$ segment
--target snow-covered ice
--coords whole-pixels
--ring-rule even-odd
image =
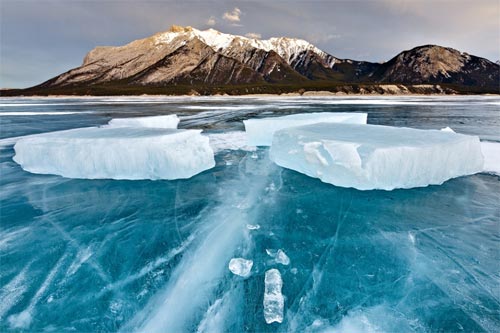
[[[205,170],[212,168],[215,164],[213,151],[209,145],[208,138],[200,134],[202,130],[184,130],[155,128],[109,127],[100,128],[90,127],[41,134],[19,139],[14,147],[16,154],[13,159],[27,171],[40,174],[53,174],[71,178],[104,179],[172,179],[189,178]]]
[[[178,116],[174,114],[172,115],[153,116],[147,117],[119,118],[114,118],[110,120],[108,124],[115,127],[140,127],[163,128],[177,128],[179,121]]]
[[[280,272],[276,269],[271,269],[265,272],[265,287],[263,303],[264,309],[264,315],[266,323],[270,324],[274,322],[282,323],[283,319],[284,303],[284,297],[282,294],[282,289],[283,283]]]
[[[248,277],[250,274],[253,265],[253,261],[242,258],[232,258],[229,263],[228,266],[229,269],[233,274],[244,277]]]
[[[484,172],[500,175],[500,142],[495,142],[481,141],[481,148],[484,158]]]
[[[270,249],[266,249],[266,253],[271,257],[273,258],[276,263],[280,264],[285,265],[285,266],[290,264],[290,260],[286,253],[281,249],[276,250]]]
[[[312,124],[321,122],[330,123],[343,123],[366,124],[367,120],[367,113],[346,113],[319,112],[315,113],[310,113],[296,114],[279,117],[274,117],[258,119],[253,119],[243,120],[248,137],[248,144],[254,146],[270,146],[273,138],[273,134],[277,131],[285,128]]]
[[[304,126],[284,129],[275,133],[270,152],[270,158],[279,165],[320,179],[324,182],[343,187],[352,187],[362,190],[378,189],[391,190],[397,188],[409,188],[440,184],[451,178],[477,173],[483,171],[483,160],[479,138],[450,132],[435,130],[422,130],[371,125],[320,123]]]

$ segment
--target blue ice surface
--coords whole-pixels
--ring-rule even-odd
[[[145,181],[79,180],[27,173],[12,161],[12,143],[0,143],[0,332],[74,331],[79,332],[368,332],[497,332],[500,326],[500,177],[484,174],[453,179],[440,186],[392,191],[362,191],[336,187],[279,167],[268,161],[268,149],[259,149],[256,155],[243,151],[222,151],[216,155],[217,166],[188,180]],[[181,128],[203,128],[209,131],[243,130],[242,119],[314,111],[369,112],[368,123],[436,129],[448,126],[461,133],[478,135],[484,139],[500,141],[500,110],[498,97],[447,97],[369,98],[258,99],[254,98],[169,98],[0,99],[0,138],[5,138],[64,129],[105,124],[110,118],[177,113],[181,118]],[[270,268],[278,268],[282,275],[285,310],[283,323],[266,325],[263,314],[264,274]],[[233,275],[226,267],[232,257],[253,259],[252,276],[246,279]],[[267,255],[266,249],[283,249],[290,258],[289,266],[279,265]],[[259,230],[248,230],[246,224],[260,224]]]

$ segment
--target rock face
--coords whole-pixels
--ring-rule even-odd
[[[319,49],[305,40],[281,37],[264,40],[254,39],[222,33],[212,29],[201,31],[191,27],[172,26],[171,30],[118,47],[97,47],[87,54],[81,66],[60,75],[34,88],[82,87],[111,84],[115,86],[144,86],[167,87],[179,85],[194,85],[213,86],[217,85],[262,84],[306,85],[312,82],[333,83],[365,83],[374,84],[385,83],[408,84],[442,84],[446,83],[482,87],[498,87],[499,83],[500,66],[485,59],[469,55],[450,48],[430,45],[415,48],[401,53],[389,61],[383,64],[337,58]]]
[[[500,66],[486,59],[463,53],[454,49],[433,45],[426,45],[402,52],[389,61],[383,64],[373,73],[372,78],[378,82],[387,82],[409,84],[413,84],[430,83],[434,84],[445,83],[458,84],[472,86],[498,86],[500,83]]]

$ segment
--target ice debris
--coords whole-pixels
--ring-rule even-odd
[[[214,156],[207,137],[201,135],[201,130],[184,130],[140,127],[136,128],[128,127],[89,127],[34,135],[19,139],[14,147],[16,153],[13,159],[27,171],[39,174],[53,174],[71,178],[100,179],[177,179],[188,178],[210,168],[215,165]]]
[[[276,269],[271,269],[265,272],[265,287],[263,303],[264,309],[264,317],[267,324],[270,324],[274,322],[282,323],[283,319],[284,305],[284,297],[282,294],[282,289],[283,283],[280,272]]]
[[[298,126],[306,125],[323,122],[330,123],[343,123],[366,124],[367,120],[367,113],[344,113],[320,112],[318,113],[310,113],[296,114],[279,117],[273,117],[258,119],[253,119],[243,120],[248,138],[248,144],[252,146],[270,146],[275,132],[281,129]]]
[[[448,127],[444,127],[446,128],[442,128],[441,131],[455,133],[455,132],[452,128]]]
[[[174,114],[172,115],[153,116],[147,117],[119,118],[114,118],[109,121],[108,125],[115,127],[138,127],[161,128],[177,128],[179,121],[178,116]]]
[[[248,230],[256,230],[260,229],[260,225],[258,224],[247,224],[246,226]]]
[[[253,261],[241,258],[232,258],[229,263],[228,267],[231,272],[236,275],[244,277],[248,277],[250,274],[253,265]]]
[[[279,165],[320,179],[324,182],[343,187],[351,187],[363,190],[378,189],[391,190],[397,188],[409,188],[440,184],[451,178],[477,173],[483,171],[483,158],[478,137],[436,130],[422,130],[373,125],[321,123],[284,129],[275,133],[270,152],[270,158]]]
[[[290,263],[290,259],[282,249],[275,250],[271,249],[266,249],[266,253],[275,260],[276,263],[284,265],[289,265]]]

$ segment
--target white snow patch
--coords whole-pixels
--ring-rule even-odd
[[[367,113],[341,113],[321,112],[319,113],[308,113],[288,115],[288,116],[264,118],[260,119],[249,119],[244,121],[245,129],[248,136],[248,144],[255,146],[270,146],[275,132],[281,129],[298,126],[306,125],[323,122],[330,123],[345,123],[366,124],[367,120]]]

